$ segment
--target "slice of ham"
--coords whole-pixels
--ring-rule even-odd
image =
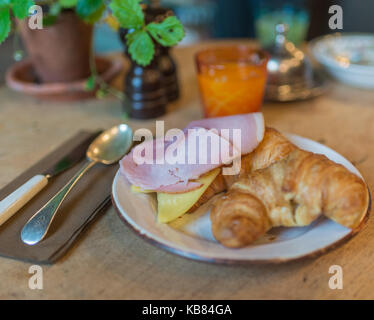
[[[264,136],[265,128],[263,114],[259,112],[256,113],[253,113],[238,115],[222,117],[210,118],[193,121],[189,123],[186,129],[196,127],[200,127],[208,129],[214,128],[220,131],[223,129],[241,129],[241,151],[243,155],[249,153],[257,147],[257,146],[262,140]],[[232,143],[233,142],[230,136],[222,136],[227,139]]]
[[[166,141],[158,139],[144,142],[133,148],[131,152],[120,161],[121,173],[133,184],[144,190],[151,190],[169,193],[184,193],[198,188],[202,185],[195,181],[202,175],[216,168],[229,163],[234,159],[250,152],[256,148],[263,138],[264,132],[264,122],[262,113],[247,114],[193,121],[171,141]],[[233,129],[239,129],[242,135],[240,140],[234,138]],[[199,157],[199,142],[204,142],[202,150],[207,157]],[[171,158],[180,163],[170,163]],[[175,150],[186,150],[179,153]],[[194,140],[196,145],[191,147]],[[148,153],[144,150],[153,150]],[[162,163],[163,159],[167,160]]]

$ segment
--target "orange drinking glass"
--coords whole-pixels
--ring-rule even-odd
[[[253,112],[259,111],[263,100],[264,93],[266,82],[266,66],[269,56],[266,52],[246,45],[237,45],[206,49],[197,53],[195,57],[196,61],[200,91],[203,104],[205,117],[214,117]]]

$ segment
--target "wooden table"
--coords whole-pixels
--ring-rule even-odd
[[[366,228],[346,244],[316,259],[309,259],[278,265],[229,266],[215,265],[187,260],[158,249],[142,240],[120,221],[112,207],[98,220],[89,229],[64,258],[54,265],[44,267],[44,290],[29,290],[28,285],[30,264],[0,257],[0,298],[71,299],[89,298],[148,299],[264,299],[374,298],[374,219],[370,219]],[[0,188],[16,176],[80,129],[105,128],[123,121],[121,103],[111,99],[66,103],[43,102],[2,87],[0,91]],[[342,85],[332,84],[329,93],[317,99],[303,102],[282,104],[265,104],[263,110],[267,124],[275,127],[282,131],[298,134],[324,143],[342,154],[355,163],[366,179],[372,191],[374,184],[374,92],[350,88]],[[203,45],[177,48],[174,52],[179,66],[182,86],[182,99],[170,108],[170,112],[164,118],[167,127],[182,127],[192,120],[201,117],[201,113],[192,54]],[[331,265],[340,265],[343,269],[344,290],[330,290],[328,284],[330,276],[328,272]],[[129,121],[135,129],[142,127],[154,128],[154,120],[148,121]]]

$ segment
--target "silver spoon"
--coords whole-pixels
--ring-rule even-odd
[[[81,177],[91,168],[98,163],[109,165],[118,162],[129,150],[133,141],[133,134],[131,128],[125,124],[121,124],[105,131],[101,134],[92,142],[87,150],[86,154],[88,161],[62,189],[37,212],[32,216],[23,228],[21,232],[21,240],[28,245],[34,245],[41,241],[45,236],[59,208],[66,197]]]

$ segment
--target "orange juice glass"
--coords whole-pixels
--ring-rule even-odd
[[[198,81],[203,104],[205,117],[215,117],[254,112],[259,111],[262,104],[266,82],[266,66],[269,56],[266,52],[246,45],[237,45],[235,46],[228,46],[206,49],[197,53],[195,57],[196,61],[198,76]]]

